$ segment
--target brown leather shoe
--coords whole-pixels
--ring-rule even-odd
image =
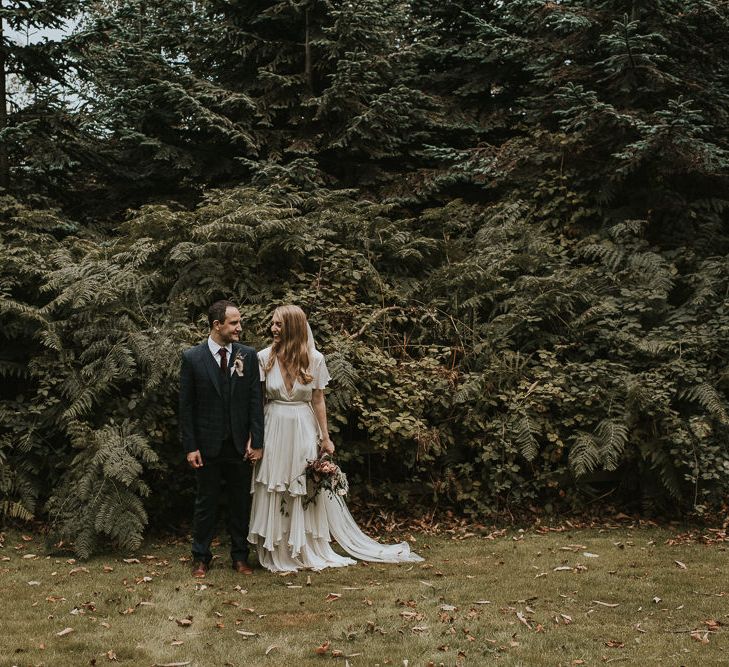
[[[201,561],[194,561],[192,567],[192,576],[196,578],[204,578],[209,570],[209,565]]]
[[[245,562],[239,560],[232,563],[233,568],[237,573],[247,575],[253,575],[253,569]]]

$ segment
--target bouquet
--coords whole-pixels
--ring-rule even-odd
[[[314,502],[320,490],[326,490],[332,497],[345,496],[348,492],[349,487],[346,475],[332,459],[330,454],[323,454],[319,458],[308,461],[305,470],[305,474],[307,482],[307,495],[302,503],[305,510],[311,502]]]

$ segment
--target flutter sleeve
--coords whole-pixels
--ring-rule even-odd
[[[322,389],[326,387],[331,378],[323,355],[319,353],[316,357],[312,374],[313,378],[313,389]]]

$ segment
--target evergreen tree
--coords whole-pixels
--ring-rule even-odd
[[[35,33],[51,29],[64,31],[83,6],[83,0],[3,0],[0,6],[0,187],[9,190],[34,194],[43,193],[56,197],[66,184],[64,173],[74,164],[79,122],[73,118],[66,96],[68,80],[72,71],[68,45],[65,40],[52,40],[45,36],[35,40]]]

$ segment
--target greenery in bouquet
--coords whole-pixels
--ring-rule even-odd
[[[346,475],[337,464],[333,462],[331,455],[323,454],[319,458],[308,461],[305,471],[307,483],[307,495],[302,503],[305,510],[311,502],[315,502],[320,491],[325,490],[333,496],[344,496],[348,493],[349,487]]]

